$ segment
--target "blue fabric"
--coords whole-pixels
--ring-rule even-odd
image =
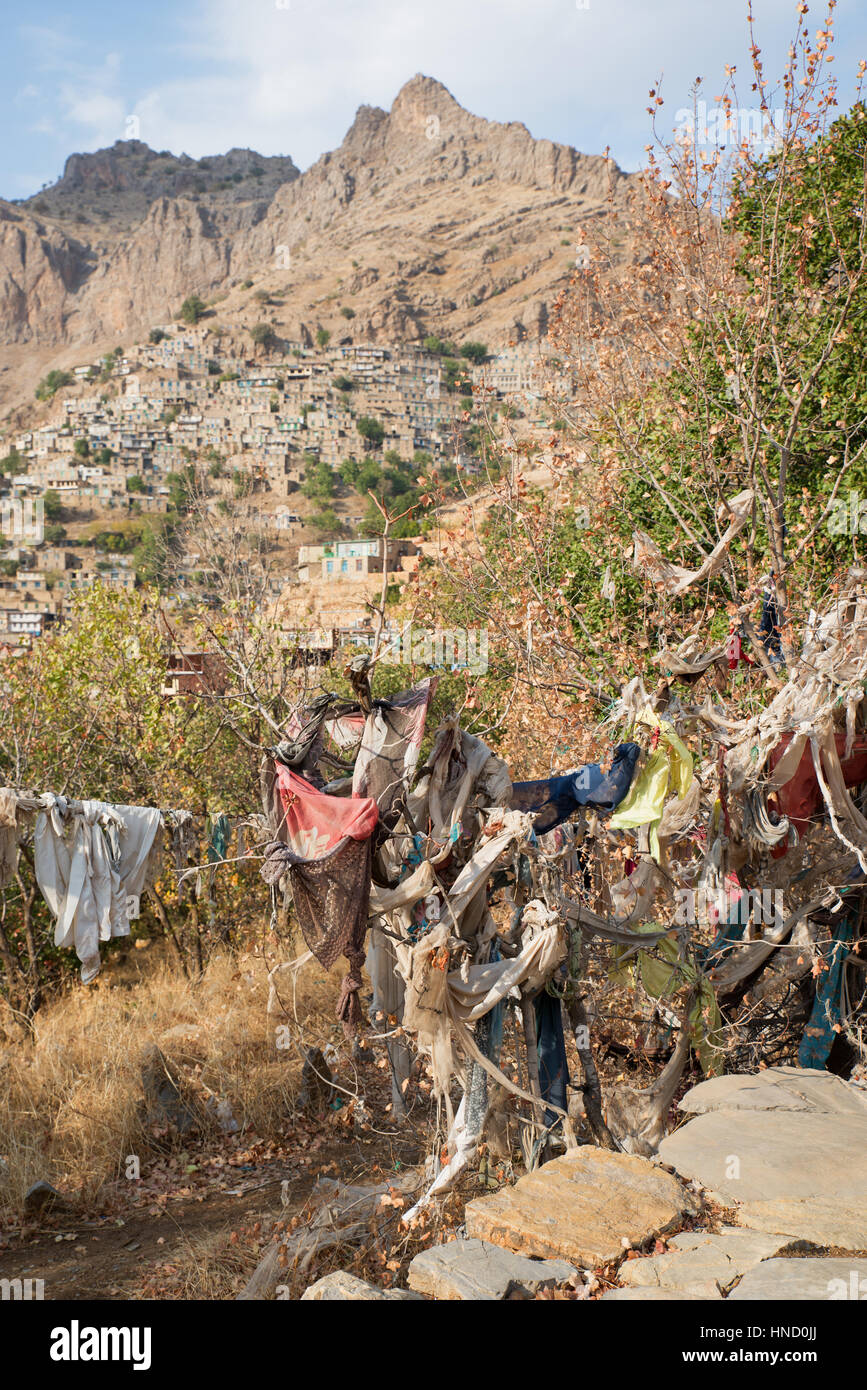
[[[769,592],[764,594],[759,630],[759,635],[766,652],[771,659],[772,663],[776,665],[782,657],[779,614],[774,596]]]
[[[626,796],[631,786],[640,752],[639,744],[629,742],[617,745],[610,768],[604,772],[599,764],[589,764],[557,777],[513,784],[512,809],[535,814],[534,830],[538,834],[546,833],[568,819],[579,807],[590,806],[599,811],[613,811]]]
[[[543,989],[535,1001],[535,1007],[540,1088],[543,1099],[567,1111],[568,1068],[563,1027],[561,1001]],[[549,1128],[561,1118],[556,1112],[549,1109],[545,1113],[545,1123]]]
[[[835,928],[834,938],[824,959],[828,967],[817,978],[814,1006],[799,1047],[798,1065],[803,1068],[824,1070],[836,1035],[834,1024],[840,1024],[842,1013],[842,990],[846,956],[853,937],[853,927],[846,920]]]

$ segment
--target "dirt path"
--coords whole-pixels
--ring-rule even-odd
[[[332,1112],[294,1127],[279,1146],[258,1141],[269,1156],[258,1157],[255,1140],[249,1153],[241,1145],[250,1141],[229,1140],[221,1153],[188,1146],[179,1157],[163,1157],[145,1166],[141,1185],[119,1182],[105,1190],[101,1212],[56,1212],[0,1235],[0,1279],[43,1280],[45,1300],[124,1300],[144,1298],[231,1297],[239,1291],[270,1239],[275,1222],[302,1218],[316,1179],[323,1175],[353,1183],[377,1181],[403,1173],[423,1154],[423,1118],[387,1132],[377,1116],[378,1134],[340,1128]],[[186,1175],[191,1163],[198,1169],[193,1177]],[[220,1264],[218,1275],[207,1265]]]

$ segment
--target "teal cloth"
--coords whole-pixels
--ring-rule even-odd
[[[799,1047],[798,1064],[803,1068],[824,1070],[836,1035],[835,1024],[839,1025],[842,1018],[842,990],[846,956],[854,934],[851,924],[845,920],[836,927],[834,938],[824,959],[828,967],[817,978],[814,1006]]]
[[[228,817],[224,814],[220,814],[213,822],[210,833],[207,855],[208,861],[213,863],[225,861],[230,839],[231,829]]]

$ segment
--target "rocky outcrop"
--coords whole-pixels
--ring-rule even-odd
[[[155,151],[139,139],[128,139],[96,152],[69,155],[61,179],[28,200],[22,205],[37,213],[75,222],[97,218],[105,233],[141,222],[149,206],[160,197],[206,196],[217,205],[254,199],[269,202],[278,187],[300,176],[290,156],[265,157],[249,149],[232,149],[225,154],[199,159]]]

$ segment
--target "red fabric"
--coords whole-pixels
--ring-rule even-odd
[[[305,859],[318,859],[337,846],[344,839],[367,840],[373,832],[378,820],[378,809],[374,799],[361,797],[336,797],[320,792],[304,779],[280,763],[276,767],[276,778],[284,815],[285,838],[296,854]]]
[[[814,766],[811,745],[808,738],[796,772],[792,778],[776,791],[781,812],[788,817],[801,836],[804,832],[819,806],[824,804]],[[835,741],[846,786],[851,787],[867,780],[867,738],[855,738],[852,755],[847,759],[843,758],[846,741],[846,734],[836,734]],[[787,733],[770,756],[768,767],[772,770],[782,756],[793,736]],[[787,846],[785,842],[772,850],[772,857],[779,858],[786,854]]]
[[[741,644],[740,635],[730,632],[727,644],[728,666],[730,670],[736,669],[741,658]]]

